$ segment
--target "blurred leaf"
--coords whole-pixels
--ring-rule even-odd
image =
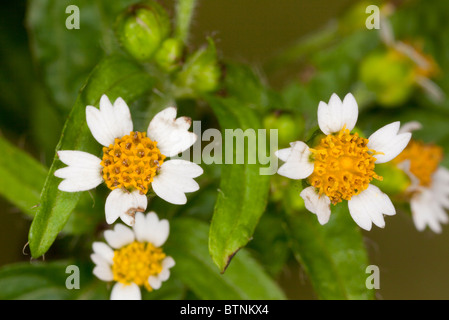
[[[75,275],[74,271],[65,270],[69,265],[73,265],[73,262],[65,261],[57,261],[53,262],[16,263],[0,268],[0,299],[5,300],[57,300],[76,299],[84,295],[90,294],[90,298],[101,298],[106,296],[98,291],[93,295],[94,288],[91,284],[93,277],[90,269],[85,265],[78,265],[80,285],[79,289],[68,289],[66,286],[66,280],[71,275]]]
[[[281,99],[277,92],[270,89],[263,81],[263,77],[256,71],[258,70],[247,65],[231,62],[227,62],[225,66],[225,74],[223,86],[227,96],[233,97],[253,108],[266,111],[269,108],[276,108],[281,107]]]
[[[56,104],[64,111],[68,111],[75,100],[78,92],[85,79],[92,69],[102,59],[104,49],[110,53],[117,45],[114,38],[112,28],[113,22],[120,11],[136,1],[128,0],[107,1],[103,0],[92,1],[86,0],[73,1],[65,0],[30,0],[28,4],[26,23],[28,28],[33,55],[38,65],[38,69]],[[80,29],[67,29],[66,22],[73,12],[66,12],[66,8],[71,5],[76,5],[79,9]]]
[[[346,203],[341,203],[336,206],[332,206],[332,213],[329,222],[324,225],[320,225],[315,215],[307,211],[295,212],[290,214],[287,218],[287,228],[291,238],[292,249],[297,259],[301,264],[309,276],[316,293],[320,299],[340,300],[345,299],[374,299],[374,291],[366,288],[366,280],[369,274],[365,273],[368,265],[368,258],[360,230],[350,215]]]
[[[0,147],[3,152],[2,157],[0,157],[0,195],[5,198],[28,216],[33,217],[40,206],[40,194],[48,173],[48,169],[25,151],[13,145],[4,138],[0,136]],[[100,199],[95,199],[95,201],[100,203],[96,205],[96,208],[92,208],[93,199],[88,194],[82,196],[79,206],[73,213],[64,227],[63,231],[70,234],[80,234],[92,229],[98,220],[98,208],[102,208]]]
[[[43,186],[48,172],[47,168],[24,151],[13,145],[4,138],[0,136],[0,150],[2,150],[2,154],[0,158],[0,195],[4,196],[9,201],[15,205],[28,215],[34,215],[35,210],[34,207],[39,204],[39,199],[40,191]]]
[[[170,227],[172,235],[164,246],[166,252],[174,258],[176,265],[171,269],[172,273],[190,288],[198,298],[203,299],[231,300],[236,299],[250,300],[255,299],[285,299],[284,294],[277,285],[265,272],[258,262],[251,257],[244,249],[233,259],[233,263],[228,269],[226,273],[221,275],[211,260],[208,251],[208,225],[198,220],[190,218],[173,219]]]
[[[267,202],[270,176],[260,174],[261,164],[248,164],[248,158],[245,159],[244,164],[236,164],[235,154],[243,151],[237,143],[233,143],[233,164],[221,164],[221,177],[218,197],[216,203],[210,229],[209,248],[212,259],[223,273],[233,257],[239,249],[246,245],[251,238],[261,215],[264,211]],[[247,107],[241,105],[237,100],[223,99],[208,97],[207,99],[220,124],[222,132],[222,137],[226,137],[225,130],[240,129],[244,131],[252,128],[256,137],[257,135],[256,129],[261,128],[261,122],[257,117],[255,111]],[[255,142],[248,141],[245,145],[246,155],[253,153],[257,159],[258,154]],[[231,152],[224,147],[225,152]],[[227,139],[233,139],[232,135]]]
[[[121,96],[129,104],[150,89],[153,83],[152,78],[133,62],[117,56],[112,56],[105,59],[95,68],[81,92],[65,124],[57,150],[76,150],[90,152],[94,154],[100,154],[101,146],[93,138],[87,126],[85,118],[85,106],[90,105],[98,105],[101,95],[106,94],[112,101]],[[33,257],[38,257],[46,252],[67,221],[70,214],[80,199],[81,193],[70,193],[59,191],[58,186],[62,179],[55,177],[54,172],[63,165],[56,155],[47,177],[41,196],[41,202],[30,229],[29,236],[30,249]]]
[[[254,233],[254,239],[249,243],[247,247],[253,255],[267,270],[272,275],[277,275],[284,267],[290,255],[291,251],[289,247],[289,239],[287,236],[285,229],[283,216],[275,212],[272,208],[268,208],[261,218]]]
[[[32,72],[32,63],[30,53],[28,49],[28,41],[26,31],[22,23],[24,12],[24,2],[11,2],[7,10],[0,11],[0,107],[0,123],[3,129],[8,128],[22,132],[26,130],[28,126],[28,111],[31,107],[32,98],[32,94],[29,94],[35,78]],[[27,92],[27,94],[22,93]]]
[[[186,294],[186,289],[184,284],[180,280],[173,276],[171,276],[168,280],[164,282],[160,289],[149,292],[146,290],[142,290],[142,300],[180,300],[184,298]]]

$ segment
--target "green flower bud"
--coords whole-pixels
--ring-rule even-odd
[[[217,55],[215,46],[212,40],[209,38],[209,46],[206,47],[199,50],[188,57],[181,71],[177,75],[175,82],[177,89],[177,97],[195,97],[200,94],[212,92],[218,89],[220,82],[221,70],[217,60]]]
[[[125,50],[138,61],[147,61],[151,59],[162,43],[168,36],[170,32],[170,20],[168,14],[160,5],[153,1],[149,1],[143,3],[134,5],[130,7],[118,18],[116,26],[116,32],[118,39]]]
[[[172,72],[177,69],[181,66],[181,61],[183,53],[184,45],[182,41],[178,39],[174,38],[169,38],[164,41],[159,49],[155,55],[155,61],[164,71],[168,72]]]
[[[360,78],[366,84],[367,89],[375,93],[377,99],[380,104],[386,107],[393,107],[398,106],[407,101],[413,92],[414,88],[414,67],[410,60],[406,58],[402,55],[392,50],[387,51],[376,52],[367,56],[361,63],[360,68]]]
[[[298,141],[303,133],[304,131],[305,122],[303,118],[299,116],[295,116],[287,113],[284,113],[279,115],[275,114],[271,114],[265,117],[263,121],[264,127],[269,133],[269,129],[278,129],[278,143],[280,148],[288,147],[290,142]]]

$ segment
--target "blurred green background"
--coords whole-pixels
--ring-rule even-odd
[[[322,28],[357,1],[343,0],[317,0],[311,1],[289,0],[276,1],[272,0],[201,0],[197,9],[192,27],[191,38],[192,46],[202,45],[206,36],[212,35],[222,57],[247,63],[259,68],[274,55],[306,34]],[[418,232],[407,214],[399,211],[396,216],[386,218],[386,229],[373,228],[373,231],[363,233],[370,257],[370,263],[380,267],[380,288],[376,296],[380,299],[449,299],[449,231],[446,225],[439,236],[430,231]],[[1,11],[0,48],[1,67],[0,88],[0,122],[1,134],[46,163],[48,155],[33,149],[30,136],[37,130],[28,126],[26,113],[32,111],[32,106],[27,98],[27,81],[32,82],[38,79],[32,60],[24,20],[26,1],[15,1],[3,6]],[[0,197],[0,266],[19,261],[28,261],[30,258],[25,247],[30,221],[23,218],[20,211]],[[315,295],[305,274],[295,263],[281,272],[280,280],[290,299],[314,299]],[[7,103],[14,105],[23,105],[22,116],[8,109]],[[282,85],[282,78],[269,79],[274,87]],[[60,130],[62,125],[54,122],[54,128],[38,128],[38,130]],[[298,76],[294,71],[287,76],[294,78]],[[167,1],[167,7],[171,7],[172,1]],[[9,90],[17,84],[14,91]],[[59,136],[55,136],[56,143]]]

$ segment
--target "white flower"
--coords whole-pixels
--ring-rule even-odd
[[[169,269],[175,265],[173,258],[165,255],[161,248],[167,239],[169,234],[169,225],[168,221],[164,219],[160,220],[155,212],[150,212],[146,215],[140,212],[135,215],[136,223],[133,229],[119,223],[115,225],[114,229],[105,231],[104,234],[107,244],[103,242],[94,242],[91,258],[95,265],[93,272],[95,276],[101,280],[108,282],[115,281],[111,294],[111,300],[136,300],[141,299],[141,294],[140,287],[143,286],[149,291],[155,290],[159,289],[164,281],[168,280],[170,273]]]
[[[158,113],[151,121],[146,132],[134,132],[130,111],[124,100],[118,97],[112,105],[107,96],[103,95],[100,101],[100,109],[90,106],[86,106],[86,118],[87,124],[94,138],[103,146],[103,159],[82,151],[68,151],[62,150],[57,152],[60,160],[68,166],[55,171],[55,176],[65,179],[58,185],[60,190],[68,192],[77,192],[93,189],[103,182],[112,190],[107,199],[105,207],[106,220],[110,225],[119,217],[128,225],[134,224],[134,212],[143,211],[147,208],[147,193],[150,188],[160,197],[173,204],[185,204],[187,200],[185,193],[197,191],[200,185],[192,179],[201,175],[203,171],[201,167],[194,163],[180,159],[166,160],[166,157],[172,157],[191,147],[197,139],[196,135],[188,130],[191,124],[191,119],[186,117],[176,118],[177,110],[173,107],[169,107]]]
[[[427,225],[434,233],[442,233],[442,225],[449,222],[447,214],[445,210],[449,208],[449,171],[445,168],[439,165],[443,157],[443,152],[440,147],[432,144],[427,144],[413,139],[404,151],[394,161],[409,177],[411,182],[405,193],[410,194],[410,204],[414,225],[420,231],[424,231]],[[411,122],[405,124],[401,127],[401,131],[404,132],[416,130],[422,127],[419,122]]]
[[[282,149],[276,152],[277,157],[285,162],[278,170],[279,174],[292,179],[307,179],[310,185],[301,192],[300,196],[304,199],[306,208],[318,216],[318,221],[322,224],[327,223],[331,213],[330,204],[336,204],[347,199],[350,213],[355,222],[363,229],[370,230],[373,223],[379,227],[385,227],[384,215],[394,215],[396,211],[389,197],[378,188],[370,183],[373,179],[381,179],[374,171],[375,164],[388,162],[397,156],[407,145],[411,137],[411,133],[399,133],[400,122],[395,122],[381,128],[375,132],[367,139],[361,137],[356,133],[351,133],[356,124],[358,116],[358,105],[352,94],[348,93],[343,101],[334,93],[327,104],[321,101],[318,107],[318,120],[319,128],[325,136],[321,140],[318,145],[311,147],[300,141],[292,142],[290,148]]]

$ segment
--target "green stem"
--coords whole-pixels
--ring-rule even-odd
[[[176,18],[175,37],[181,40],[185,43],[187,42],[189,33],[189,29],[195,8],[197,0],[177,0],[176,9]]]

